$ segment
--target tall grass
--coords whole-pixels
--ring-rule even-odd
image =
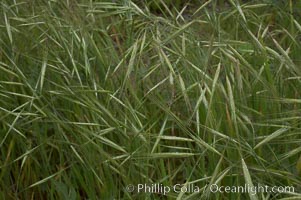
[[[300,40],[301,28],[300,3],[296,1],[204,1],[187,3],[159,1],[146,2],[124,1],[81,1],[69,0],[59,1],[1,0],[0,21],[0,195],[2,199],[246,199],[263,199],[300,198],[301,164],[297,164],[301,151],[300,120],[301,62],[300,58],[301,46]],[[204,186],[215,183],[221,185],[244,185],[295,186],[295,193],[265,193],[254,195],[231,193],[213,193]],[[167,194],[129,192],[125,189],[127,185],[159,183],[168,186],[179,184],[196,184],[202,189],[200,193],[179,193],[171,192]]]

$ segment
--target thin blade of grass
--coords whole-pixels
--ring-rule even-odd
[[[247,185],[251,188],[255,188],[254,187],[251,177],[250,173],[246,164],[243,158],[241,159],[243,172],[246,184],[249,184]],[[258,198],[257,194],[255,194],[248,192],[250,193],[248,193],[251,200],[258,200]]]
[[[289,128],[282,128],[280,129],[279,129],[268,136],[256,145],[253,149],[256,149],[261,146],[265,144],[279,136],[289,130]]]

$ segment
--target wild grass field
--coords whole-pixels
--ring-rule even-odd
[[[114,1],[78,0],[0,0],[0,199],[66,199],[70,200],[85,199],[178,199],[242,199],[301,199],[301,7],[301,0],[256,0],[250,1],[218,0],[165,1],[161,0],[145,1],[118,0]],[[225,187],[245,186],[294,187],[294,191],[260,192],[253,194],[246,192],[211,192],[210,185]],[[182,187],[198,187],[199,191],[173,190],[164,195],[161,191],[138,190],[138,185],[170,187],[180,183]]]

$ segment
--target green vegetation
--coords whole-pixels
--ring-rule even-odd
[[[301,6],[300,1],[234,1],[171,1],[140,1],[46,0],[1,0],[0,25],[0,199],[213,199],[300,199],[301,149]],[[223,186],[263,185],[274,186],[295,186],[295,192],[277,193],[260,193],[253,195],[246,193],[212,193],[206,185],[212,184]],[[136,185],[141,183],[171,186],[178,184],[194,185],[200,187],[200,192],[170,192],[166,195],[125,190],[128,184]]]

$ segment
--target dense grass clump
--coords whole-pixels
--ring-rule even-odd
[[[301,57],[301,3],[297,1],[276,1],[272,0],[258,1],[165,1],[161,0],[147,1],[39,0],[1,0],[0,5],[0,146],[0,199],[230,199],[300,199],[301,169],[301,146]],[[207,187],[213,184],[224,186],[265,185],[270,186],[294,186],[294,191],[262,193],[214,193]],[[199,188],[199,192],[171,191],[165,195],[160,192],[138,192],[137,184],[172,186],[176,184],[193,185]],[[135,188],[132,192],[125,187],[131,184]]]

